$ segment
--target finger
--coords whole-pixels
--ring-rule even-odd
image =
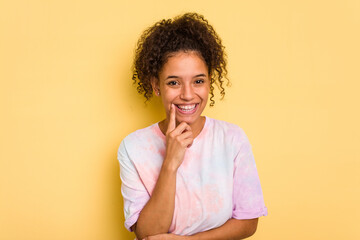
[[[183,141],[183,142],[186,147],[187,145],[187,148],[191,147],[192,144],[194,139],[192,138],[188,138]]]
[[[189,126],[191,125],[186,124],[186,127],[184,131],[182,132],[191,131],[192,131],[191,127]]]
[[[173,131],[175,135],[179,135],[183,133],[186,129],[186,131],[191,131],[191,127],[185,122],[181,122]]]
[[[168,133],[173,131],[176,127],[176,123],[175,108],[174,104],[171,104],[170,114],[168,127],[167,132]]]
[[[192,137],[193,134],[192,131],[185,131],[187,132],[183,132],[180,136],[179,134],[180,140],[188,139],[186,138]]]

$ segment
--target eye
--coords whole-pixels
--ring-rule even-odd
[[[204,83],[204,80],[200,79],[199,79],[195,81],[196,84],[200,84]]]
[[[174,81],[171,81],[166,84],[172,86],[178,85],[178,82]]]

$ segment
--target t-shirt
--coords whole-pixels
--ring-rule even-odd
[[[175,207],[172,222],[168,232],[181,235],[190,235],[218,227],[222,225],[231,218],[240,219],[250,219],[268,215],[264,203],[262,191],[251,147],[247,137],[242,129],[234,124],[207,117],[202,131],[194,140],[192,146],[186,150],[183,162],[177,170],[176,181]],[[150,198],[158,178],[166,150],[166,137],[161,131],[157,122],[148,127],[135,131],[123,139],[118,150],[118,159],[120,163],[120,176],[122,183],[121,191],[124,201],[125,227],[130,231],[130,227],[136,222],[142,209]]]

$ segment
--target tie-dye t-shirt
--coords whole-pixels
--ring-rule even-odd
[[[243,130],[234,124],[206,117],[205,124],[200,134],[195,138],[191,147],[187,149],[184,159],[177,172],[176,183],[176,190],[174,214],[169,232],[181,235],[190,235],[218,227],[222,225],[231,218],[240,219],[251,219],[267,215],[267,209],[264,204],[263,196],[255,162],[249,141]],[[135,131],[129,135],[122,141],[118,150],[118,159],[120,163],[120,176],[122,183],[121,189],[124,201],[125,227],[130,231],[131,226],[136,222],[142,209],[150,198],[158,177],[166,151],[166,137],[161,131],[157,122],[149,127]]]

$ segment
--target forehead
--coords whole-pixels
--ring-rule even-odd
[[[208,75],[208,70],[207,66],[205,62],[199,53],[192,51],[186,52],[182,52],[172,53],[168,58],[165,64],[164,64],[160,73],[160,78],[165,77],[168,75],[175,75],[180,77],[193,76],[200,74]]]

